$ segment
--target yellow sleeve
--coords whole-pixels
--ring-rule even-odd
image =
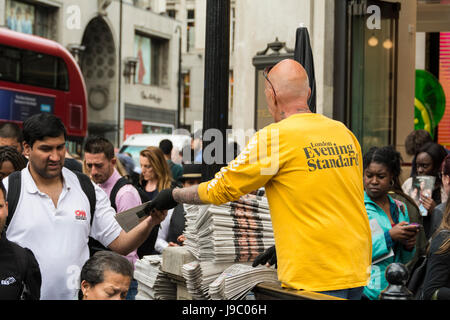
[[[266,184],[278,171],[280,167],[280,155],[279,150],[280,141],[277,129],[270,129],[270,126],[256,133],[251,139],[246,147],[238,157],[218,172],[212,180],[203,183],[199,185],[198,191],[200,199],[205,203],[211,203],[217,205],[232,201],[236,201],[242,196],[258,189]]]

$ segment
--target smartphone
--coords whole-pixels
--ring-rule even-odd
[[[422,226],[422,225],[415,223],[409,223],[411,224],[403,225],[404,227],[408,227],[412,226],[417,228],[421,228]]]

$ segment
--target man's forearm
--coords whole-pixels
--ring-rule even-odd
[[[109,246],[110,249],[122,255],[127,255],[142,245],[149,236],[153,228],[156,227],[155,223],[150,219],[152,218],[147,218],[134,228],[127,233],[124,231],[121,232],[118,238],[115,239]]]
[[[201,205],[205,204],[205,203],[201,201],[198,192],[198,185],[197,185],[186,188],[178,188],[174,189],[172,195],[175,201],[179,203],[189,204],[196,205]]]

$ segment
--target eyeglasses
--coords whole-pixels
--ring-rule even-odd
[[[276,92],[273,85],[272,84],[268,77],[269,72],[270,72],[273,67],[274,66],[269,66],[264,69],[263,75],[266,80],[267,80],[271,87],[275,98],[276,98]]]

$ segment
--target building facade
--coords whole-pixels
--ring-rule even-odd
[[[181,97],[180,126],[192,132],[202,128],[203,118],[204,83],[205,47],[206,13],[207,0],[166,0],[166,10],[168,15],[181,22],[182,26],[182,61],[181,88],[182,92]],[[233,106],[234,58],[234,45],[235,15],[235,0],[230,0],[230,64],[229,68],[230,80],[229,114],[232,115],[233,111]],[[230,127],[232,123],[231,117],[228,118]]]
[[[410,160],[404,149],[405,138],[415,127],[415,69],[439,70],[440,65],[447,66],[445,52],[447,37],[438,35],[450,30],[446,13],[450,10],[448,1],[374,0],[282,0],[232,0],[230,9],[229,126],[236,130],[256,130],[272,121],[265,110],[262,70],[263,64],[273,64],[283,58],[292,57],[296,41],[296,30],[301,24],[308,28],[314,57],[317,98],[317,112],[343,122],[355,133],[365,151],[372,146],[393,145],[400,151],[406,161]],[[179,126],[193,132],[202,127],[203,114],[206,11],[207,0],[125,0],[119,1],[47,0],[35,1],[0,0],[0,24],[8,26],[12,5],[33,16],[33,33],[58,41],[77,55],[88,86],[90,132],[101,133],[119,144],[129,134],[143,132],[168,132]],[[437,129],[441,138],[447,135],[446,121]],[[436,52],[434,42],[443,42],[441,51]],[[445,70],[438,76],[444,81],[447,74]]]
[[[141,1],[123,0],[107,0],[89,1],[79,0],[63,1],[53,0],[31,1],[0,0],[0,25],[25,33],[30,33],[57,41],[72,52],[78,61],[84,76],[87,89],[88,103],[88,130],[90,134],[99,134],[109,139],[119,146],[128,134],[145,132],[170,132],[177,127],[177,114],[179,53],[180,23],[165,14],[165,2],[154,0]],[[25,19],[31,25],[28,29],[10,22],[13,17],[26,11]]]

